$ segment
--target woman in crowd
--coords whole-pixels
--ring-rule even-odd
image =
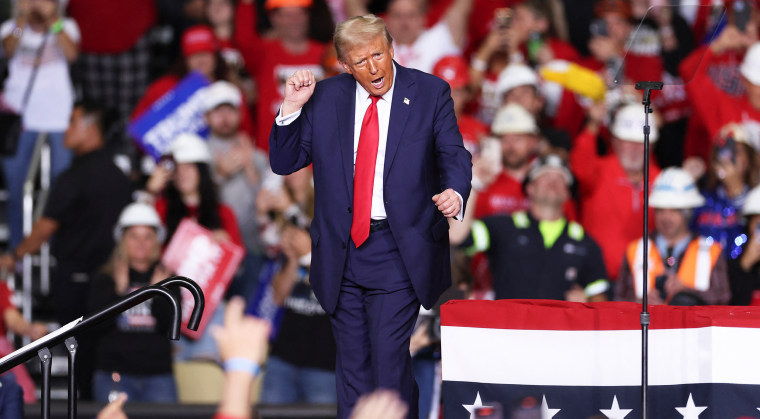
[[[186,218],[194,219],[202,226],[210,230],[219,241],[230,241],[242,247],[242,240],[234,213],[226,206],[219,203],[216,188],[212,179],[210,165],[212,157],[204,140],[193,134],[182,134],[175,139],[170,148],[171,160],[163,160],[171,163],[172,168],[165,164],[159,164],[146,185],[147,192],[158,197],[155,202],[156,209],[167,227],[168,233],[164,244],[168,244],[181,221]]]
[[[129,309],[102,327],[96,352],[95,371],[93,378],[94,398],[101,402],[108,401],[112,392],[127,392],[130,401],[157,402],[176,402],[177,396],[176,387],[172,371],[172,355],[171,342],[165,337],[171,321],[171,307],[163,299],[155,298]],[[159,262],[165,230],[154,208],[144,203],[132,203],[123,210],[114,231],[117,247],[110,261],[93,281],[89,298],[89,312],[104,308],[136,289],[156,283],[168,277],[169,273]]]
[[[46,132],[51,150],[51,180],[69,166],[72,158],[71,152],[63,146],[64,133],[68,126],[74,100],[74,92],[69,73],[69,64],[77,58],[80,33],[75,20],[60,17],[57,0],[19,0],[17,4],[17,18],[5,21],[0,28],[3,51],[8,60],[8,74],[2,94],[2,106],[21,115],[23,128],[15,147],[2,146],[8,154],[3,160],[3,170],[9,194],[8,219],[10,234],[9,248],[13,248],[20,243],[23,237],[22,226],[22,204],[23,186],[38,135]]]
[[[699,234],[710,237],[719,242],[724,249],[727,260],[736,259],[742,252],[742,245],[747,239],[743,228],[744,221],[741,215],[743,206],[749,190],[758,184],[758,173],[756,151],[749,143],[746,131],[741,125],[732,123],[725,126],[713,143],[711,154],[711,167],[707,175],[706,183],[703,193],[706,199],[705,205],[696,211],[694,219],[696,230]]]
[[[210,165],[212,157],[206,142],[194,134],[181,134],[173,141],[166,159],[157,166],[146,185],[147,192],[157,197],[155,201],[156,210],[167,227],[167,237],[163,244],[168,245],[182,220],[187,218],[195,221],[201,226],[211,231],[215,239],[220,242],[229,241],[239,246],[244,247],[236,219],[231,209],[219,202],[215,185],[212,179]],[[204,359],[218,360],[218,351],[209,333],[204,333],[197,341],[182,339],[178,344],[178,351],[175,355],[175,360]],[[222,324],[224,305],[220,304],[212,315],[209,325]]]

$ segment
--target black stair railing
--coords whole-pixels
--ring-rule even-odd
[[[181,286],[191,292],[194,300],[194,305],[187,325],[188,329],[195,331],[199,325],[205,304],[205,300],[201,288],[193,281],[185,277],[175,276],[166,279],[156,284],[141,288],[129,294],[117,302],[96,313],[84,318],[80,318],[0,359],[0,374],[12,368],[37,356],[41,360],[42,374],[41,414],[43,419],[50,419],[50,378],[52,359],[50,348],[65,341],[68,357],[69,374],[68,393],[68,414],[70,419],[75,419],[77,407],[75,365],[77,346],[75,336],[153,297],[165,298],[171,304],[172,320],[168,339],[179,340],[181,321],[181,303],[175,295],[168,291],[167,287]]]

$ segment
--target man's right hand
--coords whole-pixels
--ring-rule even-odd
[[[301,109],[314,92],[316,81],[314,74],[309,70],[299,70],[286,80],[285,96],[281,111],[281,116],[287,116]]]

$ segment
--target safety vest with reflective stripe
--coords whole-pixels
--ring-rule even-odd
[[[679,280],[687,287],[700,291],[706,291],[710,286],[710,277],[713,269],[722,251],[721,246],[709,238],[700,236],[690,242],[681,258],[677,273]],[[626,253],[626,258],[633,277],[635,290],[637,298],[643,298],[643,238],[629,244]],[[648,274],[648,290],[654,289],[656,277],[665,274],[665,266],[658,249],[650,239],[649,243]]]

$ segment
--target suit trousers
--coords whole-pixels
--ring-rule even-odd
[[[369,238],[358,248],[350,244],[337,306],[331,318],[332,326],[337,349],[336,380],[339,419],[349,417],[359,397],[378,388],[396,390],[409,407],[408,418],[418,418],[418,390],[414,377],[409,349],[410,339],[420,306],[390,229],[371,232]]]

